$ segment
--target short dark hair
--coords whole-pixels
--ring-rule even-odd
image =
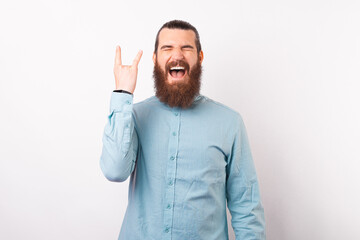
[[[173,21],[166,22],[159,30],[156,36],[155,46],[154,53],[157,53],[159,41],[159,35],[161,30],[165,28],[174,29],[188,30],[192,30],[195,34],[195,42],[198,54],[201,50],[201,47],[199,34],[197,30],[194,26],[189,23],[185,21],[179,20],[171,20]]]

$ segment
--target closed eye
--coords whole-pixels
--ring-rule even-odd
[[[193,50],[194,48],[193,46],[189,45],[188,45],[181,46],[181,49],[184,50]],[[159,49],[164,50],[169,50],[173,49],[173,46],[169,45],[164,45]]]
[[[192,50],[195,48],[193,46],[189,45],[186,45],[182,46],[182,49],[188,50]]]
[[[159,49],[164,50],[168,50],[172,49],[172,46],[168,45],[164,45]]]

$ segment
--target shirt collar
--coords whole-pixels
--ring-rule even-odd
[[[194,99],[194,103],[195,102],[199,101],[202,97],[202,95],[201,94],[197,94]]]
[[[201,94],[199,93],[195,95],[193,102],[193,104],[196,103],[198,103],[204,96]],[[166,104],[160,101],[158,97],[155,95],[154,98],[155,96],[159,103],[160,103],[164,105],[169,108],[172,108],[170,107]],[[173,107],[177,109],[180,107]]]

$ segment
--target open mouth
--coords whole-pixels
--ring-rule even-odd
[[[179,79],[184,77],[186,73],[186,72],[185,68],[180,66],[175,66],[177,67],[171,67],[169,71],[170,75],[174,78],[175,78]]]

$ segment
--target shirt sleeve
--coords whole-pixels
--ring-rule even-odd
[[[260,197],[258,181],[251,153],[246,130],[241,116],[239,115],[238,121],[232,148],[230,155],[228,157],[226,190],[227,204],[232,218],[231,223],[236,236],[236,240],[265,240],[265,225],[264,212]]]
[[[125,181],[133,171],[136,163],[138,148],[138,138],[135,127],[133,115],[133,94],[112,92],[110,104],[110,113],[108,116],[108,121],[104,129],[103,138],[102,137],[103,146],[100,161],[100,167],[105,177],[110,181],[121,182]]]

